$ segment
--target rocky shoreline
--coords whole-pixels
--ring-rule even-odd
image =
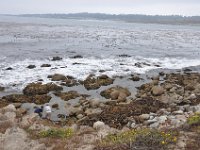
[[[40,139],[33,139],[29,137],[30,131],[35,131],[48,130],[53,127],[62,128],[70,128],[75,132],[74,136],[66,140],[63,149],[67,149],[68,146],[72,146],[68,149],[81,149],[89,150],[95,149],[100,150],[113,149],[115,148],[99,146],[96,141],[101,141],[109,135],[122,133],[126,131],[139,130],[146,129],[163,131],[170,130],[175,130],[179,131],[175,141],[170,143],[165,149],[185,149],[198,148],[198,142],[191,147],[189,143],[193,142],[200,137],[196,138],[199,133],[199,129],[200,120],[196,125],[191,127],[187,120],[200,113],[200,73],[197,71],[192,71],[192,67],[181,70],[163,70],[143,75],[135,74],[125,77],[117,77],[111,78],[104,74],[100,76],[89,75],[84,81],[80,81],[70,76],[59,74],[48,75],[52,82],[44,85],[42,82],[30,83],[23,89],[22,94],[13,94],[4,96],[0,98],[0,123],[2,127],[6,126],[4,130],[2,129],[0,134],[1,142],[0,149],[12,149],[9,144],[13,145],[17,149],[32,149],[36,150],[45,149],[56,149],[56,142],[49,145]],[[43,120],[33,113],[33,107],[37,105],[42,105],[49,102],[53,109],[52,121]],[[8,135],[11,133],[15,133],[22,137],[21,140],[23,146],[18,148]],[[81,143],[77,144],[70,139],[77,138],[82,138],[86,136],[93,138],[87,138]],[[121,144],[116,149],[123,149]],[[4,87],[0,87],[0,91],[4,91]],[[33,147],[25,141],[32,143]],[[42,67],[50,67],[45,65]],[[76,147],[78,144],[79,148]]]

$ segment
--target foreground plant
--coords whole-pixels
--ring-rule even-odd
[[[132,130],[122,133],[115,135],[109,135],[102,140],[97,147],[96,150],[108,150],[106,149],[113,150],[120,150],[127,149],[125,150],[141,149],[150,150],[150,149],[154,150],[158,150],[165,149],[169,144],[173,144],[176,143],[178,134],[179,133],[170,131],[168,132],[160,131],[147,129],[143,129],[141,130]]]
[[[60,138],[68,138],[72,136],[73,134],[73,130],[71,129],[58,129],[60,128],[56,129],[57,128],[53,129],[55,128],[44,131],[40,131],[39,133],[39,136],[45,138],[45,137]]]

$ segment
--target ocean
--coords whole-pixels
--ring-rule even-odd
[[[85,79],[88,75],[93,74],[98,75],[105,74],[109,76],[124,76],[136,73],[144,73],[150,70],[159,68],[170,69],[180,69],[186,67],[200,65],[200,26],[188,25],[174,25],[152,24],[148,24],[130,23],[118,21],[88,20],[65,19],[42,18],[11,16],[0,16],[0,86],[7,87],[7,90],[22,90],[28,83],[37,81],[42,79],[44,83],[50,82],[47,76],[57,73],[69,75],[81,80]],[[50,61],[55,55],[64,58],[60,61]],[[43,64],[49,64],[52,66],[47,68],[39,67]],[[35,65],[35,69],[27,69],[28,65]],[[80,55],[84,58],[72,58],[77,55]],[[12,70],[6,69],[10,67]]]

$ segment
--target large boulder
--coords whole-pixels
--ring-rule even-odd
[[[51,98],[51,96],[45,94],[39,95],[28,96],[20,94],[10,94],[12,95],[8,95],[3,97],[4,101],[6,101],[8,103],[28,103],[43,104],[49,102],[49,101]]]
[[[52,75],[52,81],[61,81],[66,79],[66,77],[64,75],[60,74],[56,74]]]
[[[44,84],[40,83],[32,83],[28,85],[23,89],[23,92],[24,94],[29,96],[32,95],[40,95],[49,93],[51,91],[59,91],[63,89],[63,88],[53,83]]]
[[[83,84],[86,89],[89,90],[99,89],[101,86],[106,86],[112,84],[114,80],[109,77],[106,75],[104,75],[96,77],[93,75],[91,75],[87,77],[86,80],[83,81]]]
[[[30,139],[29,139],[27,134],[23,129],[17,128],[9,128],[5,133],[0,135],[1,136],[0,149],[3,150],[46,150],[44,149],[49,150],[49,148],[45,147],[45,145],[44,144],[40,144],[38,141],[34,141]]]
[[[74,99],[81,96],[81,94],[80,94],[76,91],[70,91],[68,92],[61,92],[63,93],[59,92],[55,93],[55,95],[66,101],[73,99]]]
[[[122,87],[116,86],[118,87],[113,87],[103,91],[99,94],[102,94],[100,95],[108,99],[116,100],[121,101],[125,101],[127,97],[131,95],[131,94],[128,89]]]

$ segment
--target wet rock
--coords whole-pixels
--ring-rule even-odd
[[[60,84],[64,86],[71,87],[76,86],[80,84],[77,80],[73,79],[71,79],[67,77],[65,80],[62,80],[64,81]]]
[[[51,65],[49,64],[42,64],[41,67],[51,67]]]
[[[28,85],[23,89],[23,92],[24,94],[29,96],[34,95],[38,95],[36,94],[40,95],[49,93],[51,91],[59,91],[63,89],[62,87],[55,85],[57,84],[51,83],[46,84],[38,83],[32,83]]]
[[[30,98],[27,96],[20,94],[13,94],[9,95],[3,96],[3,99],[8,102],[11,103],[23,103],[30,102]]]
[[[106,75],[98,76],[97,78],[92,75],[91,75],[87,77],[86,80],[83,81],[83,83],[84,87],[88,90],[92,90],[100,88],[102,86],[106,86],[112,84],[113,84],[113,82],[114,80],[110,78]]]
[[[155,86],[151,89],[153,90],[151,91],[154,96],[159,96],[163,94],[164,94],[164,89],[160,86]]]
[[[55,95],[66,101],[73,99],[74,99],[81,96],[81,94],[80,94],[76,91],[70,91],[68,92],[62,92],[64,93],[59,92],[55,93]]]
[[[108,99],[112,98],[110,99],[114,100],[125,101],[127,97],[131,95],[131,94],[128,90],[128,89],[122,87],[116,86],[118,87],[113,87],[101,92],[100,95]]]
[[[0,85],[0,92],[5,90],[5,87],[1,87]]]
[[[56,74],[52,75],[51,79],[52,77],[52,81],[62,81],[66,79],[66,77],[64,75],[60,74]]]
[[[130,80],[135,81],[140,81],[140,77],[136,75],[132,75],[132,78],[131,76]]]
[[[8,67],[8,68],[5,69],[7,70],[13,70],[13,68],[12,67]]]
[[[57,109],[59,108],[59,106],[56,102],[56,104],[54,104],[53,103],[52,108]]]
[[[62,58],[57,56],[55,57],[54,58],[53,56],[52,61],[57,61],[62,60]]]
[[[39,104],[43,104],[48,103],[51,99],[52,97],[48,95],[44,94],[42,95],[36,95],[32,97],[32,102],[39,105]]]
[[[33,69],[37,67],[34,65],[30,65],[26,67],[29,69]]]
[[[166,74],[163,72],[159,72],[160,77],[161,76],[164,76]]]
[[[80,55],[76,55],[70,58],[77,59],[83,58],[84,57]]]

